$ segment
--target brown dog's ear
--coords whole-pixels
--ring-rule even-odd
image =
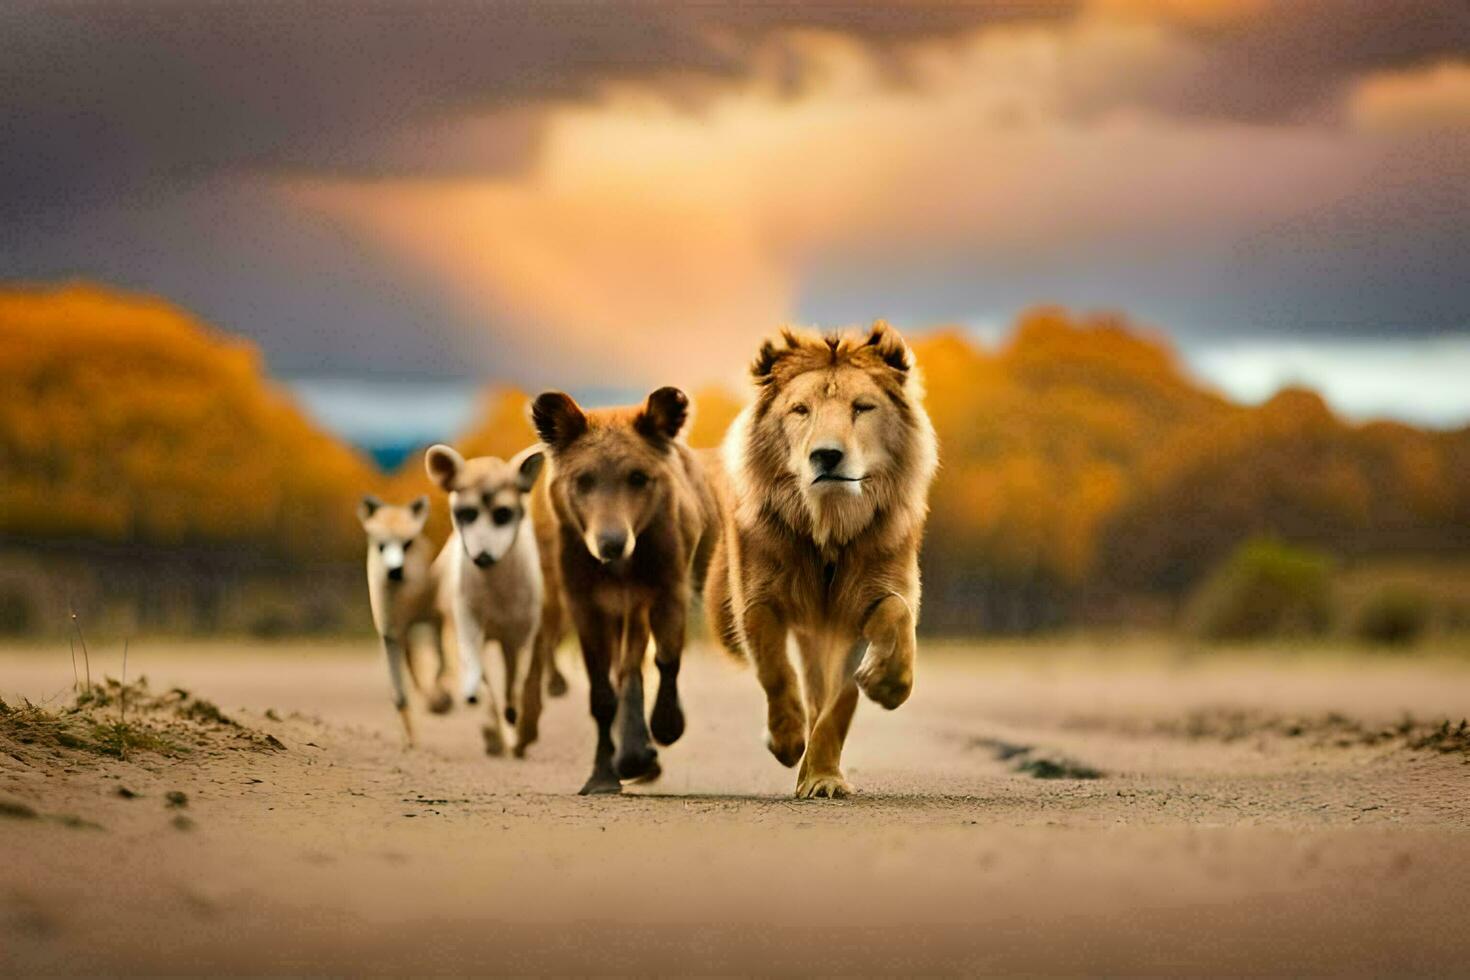
[[[643,408],[634,419],[634,428],[647,439],[654,441],[666,441],[674,439],[683,427],[689,415],[689,399],[682,390],[672,387],[662,387],[649,395]]]
[[[443,490],[448,491],[452,489],[458,474],[466,462],[464,458],[450,446],[439,444],[428,449],[425,458],[426,469],[430,479]]]
[[[383,502],[374,495],[368,494],[363,496],[357,509],[357,515],[360,521],[364,523],[372,517],[379,508],[383,506]]]
[[[524,450],[511,460],[511,464],[517,469],[517,486],[522,493],[530,491],[543,468],[545,460],[545,454],[539,447],[533,447]]]
[[[575,401],[567,394],[557,391],[541,393],[532,403],[531,412],[533,425],[542,442],[554,450],[564,449],[585,433],[588,427],[587,418]]]
[[[878,355],[888,366],[905,375],[912,368],[912,358],[906,343],[900,335],[884,321],[878,319],[873,325],[866,346],[875,348]]]

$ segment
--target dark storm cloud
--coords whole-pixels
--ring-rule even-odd
[[[1449,0],[1287,0],[1264,7],[1259,15],[1214,26],[1177,25],[1177,29],[1199,46],[1201,56],[1188,68],[1162,79],[1141,94],[1144,102],[1165,112],[1246,120],[1297,120],[1329,110],[1352,80],[1369,72],[1409,68],[1449,57],[1463,57],[1470,48],[1470,1]]]
[[[0,10],[0,209],[9,216],[227,170],[286,169],[392,173],[515,166],[520,150],[460,160],[404,147],[405,132],[462,114],[520,103],[581,97],[605,81],[689,73],[732,77],[745,69],[743,53],[766,32],[780,27],[820,27],[891,40],[945,32],[988,22],[1055,15],[1073,4],[1046,0],[912,4],[814,3],[726,5],[637,2],[325,2],[167,3],[10,3]]]

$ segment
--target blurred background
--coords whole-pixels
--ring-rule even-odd
[[[926,632],[967,636],[1106,628],[1231,642],[1280,637],[1391,645],[1465,643],[1470,626],[1470,8],[1452,0],[1004,0],[945,3],[210,3],[21,3],[0,7],[0,634],[63,635],[71,608],[111,633],[290,635],[370,632],[355,503],[368,490],[398,502],[425,491],[420,450],[434,440],[505,456],[531,442],[526,394],[558,386],[593,404],[632,401],[657,384],[679,383],[695,396],[694,445],[715,445],[747,394],[743,372],[761,337],[785,322],[834,327],[887,318],[914,342],[943,451],[924,556]]]

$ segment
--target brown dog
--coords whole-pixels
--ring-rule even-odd
[[[766,341],[752,366],[758,397],[732,424],[722,448],[724,476],[717,481],[725,523],[704,594],[714,625],[728,647],[751,656],[768,699],[768,746],[785,766],[800,764],[797,797],[839,797],[852,791],[840,769],[841,753],[860,690],[887,709],[907,699],[912,686],[920,590],[918,556],[927,510],[927,494],[937,462],[936,442],[908,348],[896,332],[879,322],[867,335],[819,335],[786,331],[778,342]],[[804,674],[805,711],[787,653],[788,633],[796,637]]]
[[[619,793],[622,779],[653,779],[660,771],[653,741],[669,746],[681,736],[685,723],[677,687],[689,602],[706,566],[719,527],[711,488],[693,452],[677,439],[688,417],[688,398],[676,388],[662,388],[649,395],[643,407],[584,412],[569,395],[558,392],[543,393],[533,403],[532,418],[551,460],[548,488],[558,523],[557,549],[565,598],[581,644],[590,684],[590,709],[599,729],[593,771],[580,793]],[[650,633],[654,641],[660,682],[651,717],[645,722],[642,670]]]

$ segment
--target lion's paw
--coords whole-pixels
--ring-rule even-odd
[[[895,709],[906,701],[911,693],[913,684],[912,655],[905,656],[897,644],[889,645],[883,651],[875,644],[866,652],[855,673],[855,679],[859,687],[868,698],[888,710]]]
[[[805,751],[805,720],[799,707],[781,706],[774,704],[770,707],[766,745],[781,764],[789,768],[799,762]]]
[[[796,789],[795,796],[800,799],[815,799],[819,798],[834,799],[844,798],[852,794],[853,788],[840,773],[810,773],[800,780]]]

